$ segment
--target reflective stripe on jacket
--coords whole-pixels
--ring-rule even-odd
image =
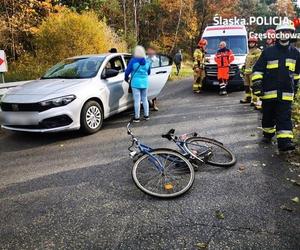
[[[260,57],[256,63],[253,68],[252,78],[252,82],[262,80],[262,86],[264,94],[265,95],[261,98],[265,100],[272,99],[278,99],[286,101],[293,101],[294,95],[294,91],[296,87],[297,81],[299,80],[300,66],[300,52],[294,47],[290,45],[288,46],[283,46],[278,43],[276,45],[268,48],[263,51]]]
[[[255,47],[250,49],[249,52],[246,57],[245,64],[245,74],[250,74],[252,73],[252,69],[256,62],[260,56],[262,52],[260,49]]]
[[[193,54],[194,61],[193,62],[193,67],[195,68],[199,67],[198,68],[204,69],[205,59],[205,52],[199,48],[195,50]]]

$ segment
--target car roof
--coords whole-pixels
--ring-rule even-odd
[[[77,56],[71,57],[67,59],[75,59],[84,58],[99,57],[107,57],[113,55],[115,56],[120,55],[132,55],[128,53],[105,53],[101,54],[89,54]]]

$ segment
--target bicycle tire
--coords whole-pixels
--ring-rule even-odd
[[[187,192],[192,186],[194,181],[195,175],[194,169],[189,160],[177,151],[169,149],[154,149],[150,154],[155,157],[155,159],[163,158],[166,164],[168,158],[171,156],[176,157],[179,161],[172,163],[175,163],[174,168],[172,165],[172,170],[177,170],[179,172],[175,174],[181,175],[185,175],[186,170],[187,176],[186,184],[184,184],[182,188],[176,189],[179,187],[179,183],[175,178],[171,177],[171,168],[170,164],[167,166],[170,173],[162,175],[157,169],[153,168],[146,168],[150,166],[149,165],[144,168],[143,167],[144,162],[150,162],[151,166],[155,167],[154,163],[150,161],[151,157],[147,154],[143,154],[135,163],[132,169],[132,177],[135,184],[140,190],[149,195],[154,196],[160,198],[172,198],[177,197]],[[144,169],[155,173],[153,177],[146,184],[141,178],[141,173]],[[161,191],[159,192],[150,187],[146,187],[149,183],[155,177],[157,184],[161,186]],[[172,185],[172,192],[170,189],[166,189],[166,185]],[[169,183],[166,184],[166,178],[172,179],[172,181],[168,180]],[[178,166],[179,162],[181,164]],[[182,173],[180,171],[184,170]],[[161,180],[161,185],[159,184]]]
[[[201,143],[206,144],[213,145],[215,149],[217,147],[223,151],[224,154],[227,155],[228,161],[224,162],[222,162],[215,160],[211,158],[206,160],[205,163],[215,166],[222,167],[228,167],[233,166],[236,162],[236,157],[232,152],[231,150],[230,150],[221,143],[213,139],[206,138],[202,137],[190,137],[185,141],[184,146],[185,150],[190,153],[193,157],[199,159],[197,155],[195,155],[192,151],[192,149],[191,149],[187,146],[192,144],[191,143],[196,141],[199,142],[203,142]],[[212,150],[212,154],[216,153],[214,151],[216,150]],[[208,147],[209,146],[203,145],[204,146]]]

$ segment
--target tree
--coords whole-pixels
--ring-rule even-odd
[[[46,0],[42,1],[34,0],[0,0],[0,15],[4,18],[1,20],[0,41],[0,47],[6,50],[7,54],[8,60],[16,60],[24,51],[29,50],[33,50],[32,38],[36,28],[42,21],[46,17],[51,13],[58,12],[64,8],[55,3],[55,1]]]

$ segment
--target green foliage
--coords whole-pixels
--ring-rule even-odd
[[[170,79],[171,81],[183,79],[189,77],[193,77],[193,65],[192,61],[186,61],[182,63],[180,72],[178,76],[175,74],[177,73],[176,66],[173,64],[171,73],[169,77],[169,81]]]
[[[84,12],[83,14],[67,11],[51,15],[38,27],[34,38],[35,48],[34,53],[25,53],[15,62],[10,65],[7,77],[8,81],[31,79],[39,77],[44,73],[48,67],[66,58],[73,56],[87,54],[91,54],[106,53],[112,46],[116,48],[121,52],[127,51],[126,44],[103,22],[98,20],[96,14],[92,12]]]
[[[299,90],[296,96],[295,103],[294,101],[293,108],[293,118],[295,126],[294,130],[295,136],[295,142],[300,145],[300,90]]]
[[[8,82],[37,79],[42,76],[45,72],[51,65],[47,63],[44,62],[44,60],[41,64],[40,61],[38,57],[33,56],[33,55],[28,53],[24,53],[20,59],[9,64],[9,70],[5,75],[5,81]]]

